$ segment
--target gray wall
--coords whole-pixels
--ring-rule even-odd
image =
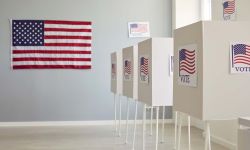
[[[1,0],[0,3],[0,98],[0,121],[63,121],[86,120],[107,120],[113,118],[113,98],[110,92],[110,53],[143,40],[142,38],[129,39],[127,32],[127,21],[150,21],[151,36],[171,36],[171,0],[69,0]],[[89,70],[11,70],[10,65],[10,30],[9,19],[56,19],[79,20],[93,21],[93,69]]]

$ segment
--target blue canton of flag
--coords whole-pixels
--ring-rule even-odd
[[[181,49],[183,50],[180,50],[179,54],[179,58],[180,60],[179,61],[185,60],[186,56],[185,55],[185,49]]]
[[[237,44],[233,46],[234,48],[234,55],[242,54],[246,54],[246,45],[244,44]]]
[[[234,65],[235,64],[241,64],[245,65],[250,66],[250,46],[245,44],[237,44],[233,45],[233,67]]]
[[[13,32],[12,41],[13,46],[43,46],[44,44],[44,22],[39,20],[17,20],[13,22],[12,29]]]

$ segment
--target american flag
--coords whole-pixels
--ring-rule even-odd
[[[144,33],[148,32],[147,25],[148,24],[141,24],[135,23],[130,25],[130,29],[131,33]]]
[[[92,31],[91,22],[77,21],[48,20],[12,20],[12,65],[13,69],[48,69],[57,68],[80,69],[91,69],[91,47]]]
[[[132,65],[131,67],[131,61],[127,60],[125,60],[124,65],[124,71],[125,75],[130,75],[131,73],[131,69]]]
[[[249,66],[250,66],[250,45],[242,44],[236,44],[234,45],[233,46],[233,63],[236,64],[245,64]]]
[[[179,72],[183,71],[187,73],[188,74],[194,74],[196,70],[195,65],[195,50],[191,51],[190,51],[186,49],[181,49],[179,52]]]
[[[223,10],[224,14],[233,14],[235,11],[235,0],[229,0],[223,3]]]
[[[148,78],[148,59],[144,57],[141,57],[140,60],[140,75],[142,79],[147,80]]]

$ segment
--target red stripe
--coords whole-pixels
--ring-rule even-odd
[[[69,32],[92,32],[92,30],[90,29],[75,29],[61,28],[44,28],[44,31],[54,31]]]
[[[89,43],[44,43],[44,46],[66,46],[81,47],[91,47],[91,44]]]
[[[91,25],[92,23],[91,22],[81,21],[68,21],[54,20],[47,20],[43,22],[46,24],[57,24],[72,25]]]
[[[91,61],[91,58],[43,58],[31,57],[27,57],[25,58],[13,58],[13,61]]]
[[[190,74],[194,74],[195,72],[195,70],[189,70],[185,68],[181,68],[180,71],[185,71]]]
[[[195,63],[188,63],[184,61],[182,61],[180,62],[180,66],[183,65],[187,65],[189,67],[194,67],[195,65]]]
[[[91,69],[91,66],[89,65],[81,65],[83,66],[77,65],[19,65],[17,66],[13,66],[13,69]]]
[[[67,36],[53,35],[48,35],[44,36],[44,39],[82,39],[91,40],[91,36]]]
[[[233,62],[236,64],[242,63],[240,64],[245,64],[250,66],[250,62],[247,62],[238,60],[238,61]]]
[[[13,54],[27,54],[32,53],[47,54],[91,54],[91,51],[76,51],[62,50],[58,51],[60,50],[56,51],[58,50],[13,50]]]

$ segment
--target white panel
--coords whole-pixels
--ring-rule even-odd
[[[149,72],[148,79],[149,77],[148,83],[146,82],[138,81],[138,99],[144,103],[145,103],[151,106],[172,106],[173,100],[172,101],[173,89],[173,78],[170,74],[169,56],[172,55],[173,51],[173,39],[171,38],[153,38],[143,41],[138,44],[138,56],[139,60],[142,56],[147,56],[148,60],[148,74]]]
[[[230,43],[237,41],[250,41],[250,35],[249,22],[236,22],[214,21],[203,21],[205,22],[200,22],[175,30],[175,56],[178,56],[178,47],[182,45],[193,43],[197,43],[197,87],[186,87],[178,85],[177,81],[178,77],[178,68],[175,64],[174,81],[174,109],[188,114],[203,120],[212,120],[235,119],[239,116],[250,116],[250,111],[249,107],[250,103],[248,99],[250,95],[249,91],[250,87],[249,83],[250,81],[249,75],[245,74],[234,75],[230,73]],[[178,57],[175,57],[175,63],[178,63]]]
[[[153,93],[152,98],[152,105],[155,106],[172,106],[173,102],[173,77],[170,73],[170,65],[169,56],[173,54],[173,39],[171,38],[152,38],[152,89]]]
[[[133,98],[133,76],[134,72],[133,70],[134,66],[133,59],[133,46],[131,46],[129,47],[123,48],[123,74],[122,72],[123,78],[123,95],[129,97],[129,98]],[[127,63],[127,68],[125,64],[125,63]]]
[[[201,20],[201,0],[173,0],[175,1],[174,4],[175,5],[173,9],[173,20],[174,24],[173,29],[175,29],[191,24]]]
[[[136,46],[133,46],[133,64],[134,62],[133,71],[133,99],[137,100],[138,98],[138,45],[134,45]]]
[[[112,53],[111,52],[111,56],[110,69],[111,67],[110,72],[111,86],[111,92],[116,93],[117,93],[117,59],[116,52]],[[113,65],[114,70],[112,70],[112,63]]]
[[[117,54],[117,94],[121,94],[122,96],[123,92],[123,63],[122,50],[118,50],[116,54]]]

